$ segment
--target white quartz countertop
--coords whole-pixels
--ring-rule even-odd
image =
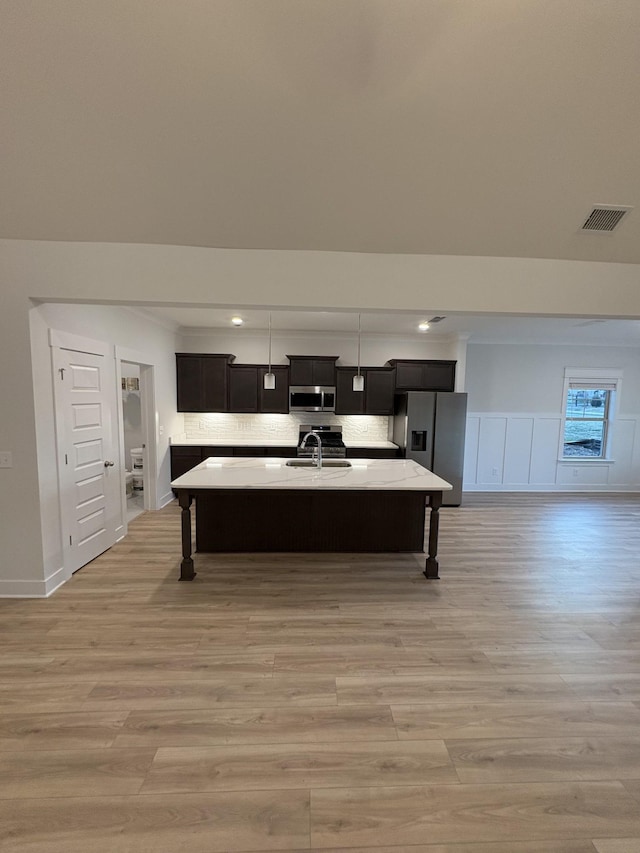
[[[439,490],[446,491],[453,488],[450,484],[412,460],[400,459],[367,459],[351,460],[351,466],[343,468],[299,468],[286,465],[287,459],[283,458],[243,457],[210,457],[171,483],[172,488],[201,489],[307,489],[330,490],[342,489],[365,490],[405,490],[426,491]]]
[[[297,447],[297,439],[257,439],[235,438],[233,439],[191,439],[171,440],[171,446],[210,446],[241,447],[245,446],[254,447]],[[344,440],[344,444],[348,448],[397,449],[397,445],[390,441],[368,441],[364,439],[360,440]]]

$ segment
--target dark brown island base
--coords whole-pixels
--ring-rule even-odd
[[[191,508],[194,498],[196,510],[196,551],[201,553],[224,552],[424,552],[426,506],[430,508],[428,547],[424,576],[430,579],[439,578],[437,555],[439,514],[443,492],[451,488],[450,484],[411,460],[355,460],[345,467],[296,467],[291,459],[216,457],[206,460],[171,483],[182,509],[182,556],[180,580],[192,580],[196,575],[192,553]]]

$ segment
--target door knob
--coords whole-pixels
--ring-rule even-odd
[[[104,468],[113,467],[115,463],[112,461],[105,461],[104,464]]]

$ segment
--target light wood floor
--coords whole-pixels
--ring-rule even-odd
[[[418,556],[196,555],[198,575],[193,583],[178,583],[179,513],[175,505],[137,518],[126,539],[84,569],[49,600],[0,600],[0,850],[7,853],[210,853],[217,851],[328,850],[428,853],[633,853],[640,851],[640,496],[468,496],[463,507],[441,512],[441,581],[425,581]]]

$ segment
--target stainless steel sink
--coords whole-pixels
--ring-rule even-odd
[[[315,461],[307,459],[294,458],[296,459],[290,459],[286,462],[286,466],[294,467],[313,468],[317,467]],[[351,463],[348,461],[340,459],[323,459],[322,467],[342,468],[351,467]]]

